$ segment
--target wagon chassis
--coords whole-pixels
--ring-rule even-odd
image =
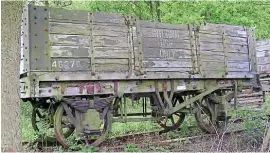
[[[177,91],[177,85],[175,80],[157,80],[153,81],[154,91],[145,93],[136,92],[134,93],[126,93],[116,92],[113,94],[102,95],[76,96],[71,97],[39,98],[39,102],[31,100],[34,108],[39,107],[43,107],[43,109],[47,109],[54,108],[54,112],[49,118],[53,118],[54,128],[55,128],[56,138],[60,144],[67,148],[69,147],[66,139],[71,133],[75,131],[78,137],[85,141],[86,145],[92,145],[96,146],[101,144],[106,138],[111,128],[111,124],[114,122],[131,122],[156,121],[164,130],[166,132],[178,129],[182,124],[187,113],[191,113],[195,115],[195,118],[200,128],[207,133],[215,133],[222,129],[218,122],[225,124],[229,118],[226,113],[226,103],[229,102],[234,96],[235,92],[243,87],[234,85],[237,80],[232,81],[222,81],[210,80],[200,81],[189,90]],[[130,98],[132,103],[137,100],[142,99],[143,113],[127,113],[127,98]],[[62,122],[63,112],[69,120],[69,130],[67,133],[63,133],[62,128]],[[148,102],[151,106],[151,112],[147,113],[146,109]],[[204,122],[202,117],[203,113],[207,117],[209,122]],[[54,107],[48,107],[49,105],[43,102],[49,99],[52,106]],[[98,136],[90,142],[88,136]],[[173,115],[179,116],[179,120],[174,120]],[[132,116],[143,116],[139,118],[135,118]],[[173,125],[167,125],[168,120]],[[165,83],[170,82],[169,88]],[[102,124],[103,128],[96,128]],[[175,98],[178,104],[172,100]],[[94,113],[97,117],[92,117]],[[96,119],[100,123],[95,123]],[[92,113],[88,114],[91,109]],[[200,89],[196,89],[197,85]],[[34,104],[41,104],[36,106]],[[150,115],[152,117],[146,117]],[[143,81],[140,83],[144,84]]]

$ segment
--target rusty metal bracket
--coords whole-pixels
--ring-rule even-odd
[[[195,39],[196,52],[197,62],[198,68],[200,73],[204,78],[205,76],[203,69],[203,66],[201,58],[200,42],[199,32],[200,28],[200,27],[201,26],[197,25],[194,31]]]
[[[197,66],[197,61],[196,57],[197,59],[196,50],[193,48],[195,48],[195,44],[193,43],[195,43],[194,34],[195,29],[194,31],[194,25],[188,24],[189,36],[190,44],[191,52],[192,68],[192,73],[190,74],[197,74],[198,72],[197,68],[196,70]]]
[[[140,21],[137,17],[137,19],[135,18],[136,25],[136,29],[138,41],[138,55],[139,69],[139,73],[136,74],[138,75],[142,75],[144,74],[143,67],[143,45],[142,36],[140,28],[140,22],[138,21]]]
[[[128,31],[128,53],[129,51],[128,61],[129,71],[127,76],[126,77],[126,78],[130,78],[131,77],[133,68],[132,65],[133,61],[132,63],[133,51],[132,52],[133,48],[133,40],[132,42],[133,35],[131,23],[132,21],[130,16],[124,16],[125,20],[125,23],[127,27]]]
[[[255,37],[253,33],[253,29],[246,28],[248,40],[248,52],[249,50],[248,55],[249,53],[250,70],[253,72],[257,72],[257,60],[256,53],[255,44],[256,46],[255,42],[255,38],[253,37]]]
[[[228,66],[227,61],[227,49],[226,44],[227,42],[225,34],[225,29],[223,25],[222,26],[222,42],[223,46],[224,58],[224,76],[223,76],[224,78],[227,74],[228,76],[228,71],[227,66],[228,68],[227,64]]]
[[[94,30],[93,19],[94,17],[92,12],[91,11],[88,15],[89,25],[90,25],[90,29],[89,42],[90,40],[89,46],[90,44],[89,49],[90,49],[89,52],[90,59],[91,69],[91,74],[92,76],[96,75],[95,68],[95,55],[93,39],[93,28]]]

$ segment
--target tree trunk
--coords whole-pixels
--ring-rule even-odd
[[[1,30],[2,48],[1,52],[2,60],[2,66],[1,68],[2,72],[1,77],[2,75],[2,83],[1,87],[2,91],[1,112],[2,117],[1,128],[2,144],[1,151],[21,151],[21,138],[20,115],[20,110],[19,87],[19,62],[20,58],[19,45],[19,27],[21,20],[21,13],[23,5],[23,1],[1,1],[1,12],[2,16],[1,23]]]

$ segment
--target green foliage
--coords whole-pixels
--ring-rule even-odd
[[[134,144],[128,144],[124,149],[125,152],[139,152],[139,151],[138,147]]]
[[[270,97],[268,95],[265,102],[266,108],[266,112],[265,110],[266,115],[270,115]]]
[[[71,5],[65,8],[72,9],[80,9],[93,11],[110,12],[119,13],[129,15],[134,15],[138,17],[143,20],[148,20],[157,21],[161,18],[161,22],[177,24],[198,23],[206,22],[219,23],[231,24],[236,25],[241,25],[249,27],[256,27],[256,35],[257,39],[261,39],[270,38],[270,2],[262,2],[242,1],[240,2],[230,1],[165,1],[159,2],[155,1],[149,2],[151,1],[73,1]]]

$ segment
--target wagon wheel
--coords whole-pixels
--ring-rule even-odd
[[[207,133],[213,134],[218,132],[218,130],[220,127],[219,123],[218,122],[216,117],[214,118],[212,118],[212,116],[211,112],[207,106],[205,100],[205,99],[201,102],[203,103],[195,103],[195,110],[196,108],[195,117],[196,121],[201,130]]]
[[[45,109],[33,108],[32,115],[32,126],[36,133],[38,134],[42,133],[42,134],[46,140],[50,142],[54,142],[56,141],[55,136],[55,131],[52,129],[54,128],[53,121],[54,112],[53,108],[48,110],[50,111],[49,112],[46,110]],[[69,137],[72,133],[74,130],[74,128],[70,127],[64,132],[65,137]],[[42,132],[46,131],[46,133],[45,134]],[[48,133],[49,132],[51,133]]]
[[[54,134],[55,133],[50,130],[54,127],[53,126],[51,123],[51,115],[48,111],[44,109],[41,109],[34,107],[33,106],[31,120],[32,126],[35,132],[43,138],[51,142],[55,142]]]
[[[165,116],[163,120],[157,121],[158,124],[163,128],[165,129],[163,130],[169,131],[174,130],[179,128],[184,121],[186,113],[181,112],[178,112],[174,113],[169,116]],[[172,102],[173,107],[174,107],[178,104],[177,103],[179,104],[185,101],[184,100],[181,96],[174,96]]]
[[[68,148],[70,147],[67,141],[65,136],[64,135],[62,130],[63,128],[63,124],[61,124],[62,118],[63,120],[63,115],[65,112],[64,108],[62,104],[60,104],[57,109],[55,115],[54,125],[55,129],[55,133],[57,133],[57,134],[56,138],[61,145],[66,148]],[[110,108],[105,116],[104,121],[104,127],[101,133],[101,135],[99,135],[97,139],[96,139],[91,142],[90,141],[90,145],[95,146],[97,146],[102,143],[108,134],[109,131],[111,127],[111,111]]]

